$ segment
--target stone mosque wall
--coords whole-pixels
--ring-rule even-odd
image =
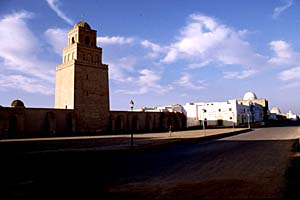
[[[20,138],[56,136],[63,136],[72,135],[72,132],[75,132],[76,125],[75,122],[75,115],[73,110],[61,109],[34,108],[33,108],[20,108],[0,107],[0,138]]]
[[[174,131],[178,130],[185,129],[186,125],[186,119],[185,115],[181,113],[163,112],[141,112],[119,111],[110,111],[109,124],[109,129],[103,132],[98,133],[96,132],[83,132],[78,129],[78,115],[74,110],[68,109],[58,109],[36,108],[24,108],[4,107],[0,107],[0,138],[31,138],[38,137],[69,136],[84,135],[107,134],[123,134],[131,132],[139,133],[146,132],[152,132],[167,131],[171,124]]]

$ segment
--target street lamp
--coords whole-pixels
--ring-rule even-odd
[[[234,114],[234,112],[232,112],[232,116],[233,124],[233,129],[235,129]]]
[[[249,113],[247,114],[248,118],[248,127],[250,130],[250,114]]]
[[[131,130],[131,148],[133,148],[133,130]],[[134,103],[131,99],[131,101],[129,103],[131,110],[132,111],[133,111]]]
[[[135,103],[131,100],[129,104],[131,109],[132,112],[133,110],[134,104]]]
[[[204,109],[202,109],[203,113],[203,134],[205,137],[205,121],[204,114],[206,110]]]

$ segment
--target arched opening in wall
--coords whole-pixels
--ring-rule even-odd
[[[124,124],[122,116],[118,116],[116,119],[115,124],[115,129],[116,131],[120,131],[123,130],[123,124]]]
[[[149,115],[147,115],[146,120],[146,129],[150,131],[151,131],[153,126],[152,123],[152,117]]]
[[[173,118],[173,125],[172,125],[174,130],[180,129],[179,128],[179,124],[177,123],[179,123],[176,115],[174,115]]]
[[[91,54],[88,54],[87,57],[87,61],[91,62],[92,58]]]
[[[181,114],[177,113],[176,117],[177,123],[177,128],[180,129],[181,129],[185,127],[184,124],[184,118]]]
[[[156,115],[154,115],[153,118],[153,124],[152,122],[153,126],[153,129],[158,129],[160,127],[157,127],[157,122],[156,124],[157,118],[156,120]]]
[[[133,116],[132,121],[132,126],[131,126],[133,131],[139,130],[138,129],[138,117],[137,116]]]
[[[167,127],[165,128],[169,128],[172,124],[173,127],[172,120],[171,116],[169,116],[167,120],[167,125],[166,123]]]
[[[47,112],[47,128],[46,126],[48,134],[49,135],[51,136],[55,135],[56,131],[56,117],[54,112]]]
[[[75,134],[76,129],[75,118],[75,114],[73,113],[68,113],[67,116],[66,120],[67,122],[66,130],[64,134],[67,135],[73,135],[74,132]]]
[[[72,38],[72,44],[76,43],[75,42],[75,38],[73,36]]]
[[[100,63],[100,59],[98,55],[96,55],[96,59],[97,61],[95,62]]]
[[[17,135],[17,117],[14,115],[13,115],[9,117],[9,125],[8,132],[10,137],[16,137]]]
[[[223,120],[222,119],[218,119],[217,122],[217,126],[223,126]]]

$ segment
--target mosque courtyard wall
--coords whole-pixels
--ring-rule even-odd
[[[186,120],[185,115],[181,113],[161,112],[141,112],[119,111],[110,111],[109,124],[109,129],[103,132],[96,132],[90,131],[81,132],[78,127],[78,115],[74,110],[70,109],[30,108],[0,107],[0,138],[27,138],[42,137],[67,136],[105,134],[114,134],[127,133],[132,131],[137,132],[148,132],[167,131],[171,124],[174,131],[184,129],[186,126]]]
[[[22,108],[0,107],[0,137],[5,138],[39,137],[54,136],[63,136],[72,135],[72,132],[75,132],[75,114],[73,110],[63,109],[34,108]]]

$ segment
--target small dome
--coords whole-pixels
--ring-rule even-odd
[[[81,27],[88,29],[91,29],[90,25],[86,22],[82,21],[78,22],[77,24],[75,24],[74,28]]]
[[[257,97],[255,93],[253,92],[249,92],[245,93],[245,94],[243,98],[243,100],[252,100],[257,99]]]
[[[25,107],[24,103],[20,100],[16,99],[18,100],[14,100],[11,104],[11,107],[16,108],[25,108]]]
[[[277,107],[273,107],[270,112],[271,113],[280,114],[281,112],[279,108]]]

